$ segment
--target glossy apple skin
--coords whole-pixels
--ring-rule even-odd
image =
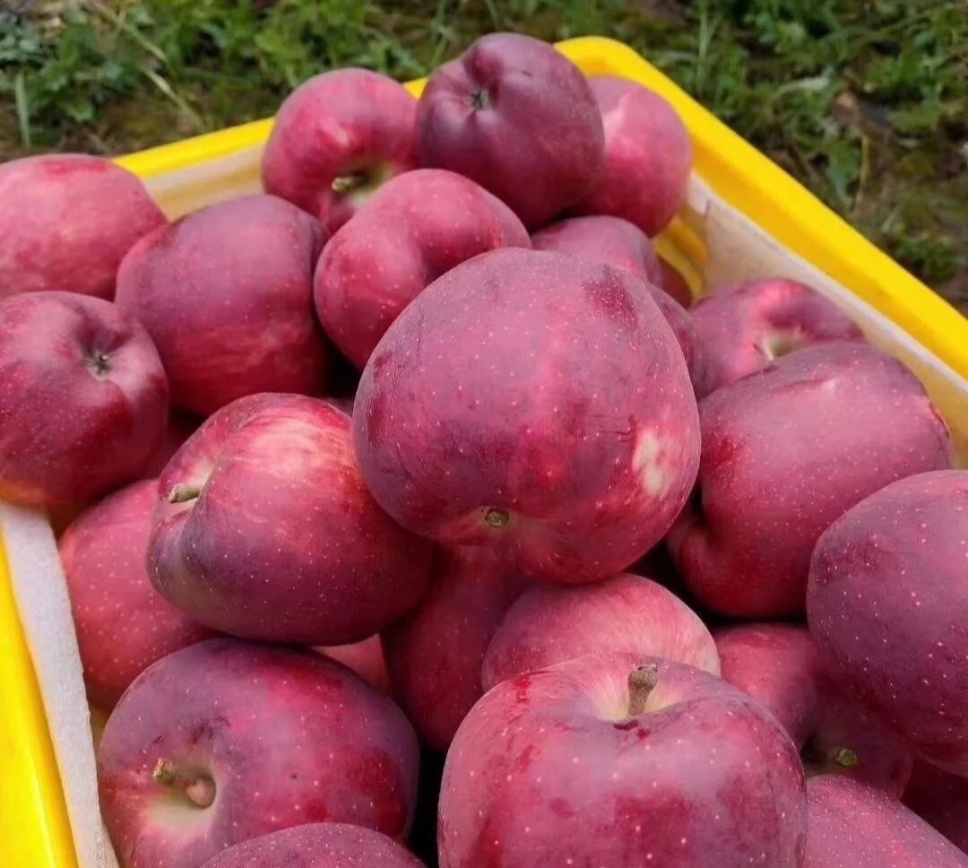
[[[366,639],[353,643],[331,646],[318,646],[315,650],[346,665],[375,688],[387,694],[391,694],[391,686],[380,636],[375,634]]]
[[[604,169],[604,134],[602,121],[588,82],[578,68],[547,42],[515,33],[490,33],[476,40],[460,57],[439,67],[431,76],[418,104],[417,137],[421,166],[447,169],[469,177],[508,204],[530,230],[546,223],[592,190]]]
[[[491,865],[503,868],[541,868],[565,865],[644,865],[709,866],[712,853],[717,866],[802,866],[806,829],[803,770],[793,744],[774,718],[746,695],[709,673],[665,660],[610,654],[579,658],[503,682],[482,697],[460,727],[446,759],[440,799],[438,837],[441,868]],[[628,674],[638,665],[652,663],[658,667],[658,681],[642,713],[629,716]]]
[[[118,272],[117,305],[142,321],[157,346],[171,383],[172,403],[182,408],[204,416],[245,395],[268,391],[314,394],[325,384],[328,362],[323,333],[315,318],[312,299],[312,277],[325,237],[317,221],[288,202],[274,196],[252,195],[235,198],[197,210],[141,239],[126,256]]]
[[[360,68],[347,67],[322,73],[301,84],[286,98],[278,112],[263,155],[262,178],[265,191],[288,200],[318,218],[331,234],[347,221],[385,180],[417,167],[415,128],[418,101],[401,84],[382,74]]]
[[[654,656],[690,665],[716,675],[720,674],[719,658],[712,635],[696,614],[663,586],[643,576],[621,574],[593,584],[572,587],[538,585],[527,590],[510,608],[495,632],[483,661],[481,680],[485,691],[502,681],[567,660],[593,653],[624,652],[642,656]]]
[[[807,780],[808,820],[807,853],[804,868],[966,868],[968,857],[901,803],[878,788],[841,775],[822,775]]]
[[[103,299],[65,292],[33,292],[0,299],[0,498],[26,506],[47,508],[86,502],[137,479],[161,445],[168,420],[168,383],[157,351],[145,329],[129,315]]]
[[[779,618],[803,613],[810,555],[820,535],[836,519],[865,496],[900,478],[925,471],[950,467],[953,459],[949,433],[921,384],[899,361],[865,344],[833,343],[804,349],[780,358],[769,368],[714,391],[700,402],[702,451],[697,490],[668,537],[671,552],[686,585],[705,606],[721,614],[752,619]]]
[[[200,625],[165,600],[152,586],[146,570],[146,552],[157,495],[157,480],[143,480],[122,489],[86,510],[67,527],[59,541],[59,552],[67,583],[88,698],[97,706],[110,711],[133,680],[150,665],[170,653],[216,635],[213,631]]]
[[[687,185],[693,163],[693,146],[687,130],[673,107],[657,94],[634,81],[615,76],[592,76],[589,82],[601,114],[605,133],[605,170],[599,183],[570,212],[577,214],[607,214],[623,218],[637,226],[650,237],[655,237],[668,225],[685,202]]]
[[[778,357],[805,347],[832,341],[865,341],[862,332],[846,314],[815,289],[793,280],[778,277],[741,283],[720,290],[697,301],[690,311],[695,327],[706,353],[710,391],[767,367]]]
[[[353,451],[349,417],[324,401],[296,395],[261,394],[240,399],[211,416],[175,455],[160,478],[154,531],[149,542],[148,561],[152,583],[167,599],[209,627],[243,638],[312,645],[340,645],[368,638],[417,606],[428,586],[432,545],[400,528],[379,508],[364,485]],[[172,492],[197,489],[197,498],[171,503]]]
[[[114,298],[116,273],[122,258],[139,239],[167,221],[138,177],[105,158],[78,154],[52,154],[16,159],[0,165],[0,237],[3,241],[0,257],[0,299],[19,293],[43,291],[68,291],[110,300]]]
[[[810,771],[843,773],[883,789],[899,799],[905,789],[913,768],[913,754],[901,739],[829,678],[814,640],[805,626],[782,623],[753,623],[719,628],[713,631],[725,680],[748,693],[777,717],[800,750],[804,763]]]
[[[422,868],[423,863],[393,839],[372,830],[351,824],[326,822],[308,824],[275,832],[234,845],[205,863],[204,868]]]
[[[916,475],[889,485],[857,504],[831,525],[819,539],[811,563],[806,605],[810,628],[836,676],[875,713],[916,747],[921,757],[950,772],[968,777],[968,638],[964,615],[968,606],[968,470],[950,470]]]
[[[450,269],[480,253],[508,246],[530,248],[528,232],[506,204],[471,180],[442,169],[420,169],[401,174],[384,184],[351,221],[344,225],[325,246],[314,279],[315,307],[324,329],[343,354],[361,369],[390,324],[423,289]]]
[[[424,741],[437,751],[447,750],[460,723],[482,694],[481,665],[494,632],[508,608],[527,586],[527,581],[507,570],[493,551],[484,547],[441,548],[435,556],[430,591],[415,611],[383,633],[382,638],[395,695]]]
[[[915,765],[913,773],[903,799],[903,803],[964,852],[968,853],[968,778],[949,774],[926,762],[918,761]]]
[[[427,288],[391,326],[364,370],[354,406],[354,441],[365,481],[380,505],[403,526],[445,544],[487,545],[496,549],[512,569],[534,578],[575,584],[600,579],[628,567],[659,541],[682,506],[694,482],[698,457],[698,414],[686,363],[668,324],[635,277],[609,266],[551,252],[507,249],[486,253],[456,267]]]
[[[129,688],[107,722],[98,751],[99,792],[106,826],[123,868],[197,868],[220,851],[239,842],[285,828],[321,821],[347,822],[371,828],[399,840],[408,834],[417,793],[419,749],[415,733],[400,709],[343,665],[311,651],[215,638],[171,654],[148,669]],[[214,789],[215,801],[205,807],[192,799],[188,780]],[[163,759],[171,764],[175,783],[156,782],[156,770]]]

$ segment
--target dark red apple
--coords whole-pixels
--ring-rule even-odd
[[[438,751],[445,752],[462,720],[482,694],[481,664],[494,632],[508,608],[527,586],[526,581],[506,569],[492,550],[484,547],[439,549],[433,568],[431,589],[417,610],[383,633],[383,642],[395,695],[424,741]]]
[[[64,532],[58,544],[67,584],[88,697],[96,705],[110,711],[130,683],[151,664],[172,652],[216,635],[167,602],[153,587],[146,571],[146,552],[157,495],[157,480],[139,481],[115,493],[81,514]]]
[[[154,584],[165,597],[204,624],[242,638],[314,645],[338,645],[364,640],[415,608],[427,590],[432,546],[400,528],[377,506],[364,485],[353,451],[349,417],[324,401],[296,395],[261,394],[237,400],[210,417],[173,458],[160,478],[156,525],[148,546],[149,571]]]
[[[687,184],[693,165],[693,147],[688,131],[676,111],[662,97],[633,80],[612,76],[593,76],[589,82],[601,114],[605,133],[605,171],[599,183],[571,209],[574,214],[606,214],[624,218],[637,226],[650,237],[656,236],[670,223],[685,201]]]
[[[809,626],[827,660],[848,689],[916,747],[921,757],[950,772],[968,777],[968,634],[966,616],[968,602],[968,470],[951,470],[915,475],[881,488],[841,516],[820,537],[812,558],[807,596]],[[896,414],[883,420],[893,428],[899,424]]]
[[[325,822],[308,824],[272,833],[234,845],[205,863],[204,868],[422,868],[423,863],[393,839],[364,827],[342,823]]]
[[[474,182],[452,172],[436,169],[424,169],[404,173],[386,183],[370,200],[326,245],[315,274],[314,295],[318,316],[329,337],[349,360],[361,369],[381,337],[403,309],[431,282],[458,264],[478,254],[503,247],[531,247],[527,230],[505,204]]]
[[[277,114],[262,160],[262,178],[265,191],[288,200],[317,217],[331,233],[348,220],[383,182],[400,173],[417,167],[415,130],[417,101],[401,84],[386,76],[366,69],[349,67],[325,72],[305,81],[286,98]]]
[[[0,498],[27,506],[46,508],[86,502],[139,478],[162,444],[168,419],[168,385],[159,355],[147,332],[133,317],[105,300],[68,292],[34,292],[0,299]]]
[[[564,254],[506,248],[483,254],[449,271],[418,296],[393,323],[364,369],[354,408],[354,441],[366,484],[382,507],[405,527],[443,543],[493,546],[511,569],[531,577],[569,583],[593,582],[626,568],[660,540],[680,510],[694,482],[699,450],[696,404],[683,355],[668,324],[636,278],[619,269]]]
[[[968,857],[897,800],[875,787],[841,775],[821,775],[807,781],[808,828],[805,868],[967,868]]]
[[[899,478],[952,465],[952,448],[948,430],[919,381],[899,360],[864,344],[842,342],[810,347],[777,359],[771,367],[715,391],[700,402],[702,453],[697,490],[668,537],[673,557],[687,586],[706,607],[723,614],[760,620],[803,613],[810,556],[816,542],[829,524],[866,496]]]
[[[724,679],[748,693],[776,716],[801,751],[801,756],[809,771],[821,773],[838,772],[850,775],[900,797],[911,775],[914,756],[902,740],[829,679],[815,642],[805,626],[781,623],[759,623],[729,626],[713,630]]]
[[[204,420],[198,416],[174,408],[170,414],[165,438],[157,452],[141,474],[144,479],[157,479],[163,471],[169,461],[182,445],[198,428]]]
[[[129,688],[109,718],[98,750],[98,780],[103,817],[123,868],[197,868],[224,849],[245,840],[295,826],[326,821],[356,824],[402,840],[409,831],[417,794],[419,747],[414,730],[396,705],[341,664],[311,651],[215,638],[171,654],[150,667]]]
[[[327,355],[323,334],[313,312],[312,277],[325,237],[317,222],[292,204],[273,196],[251,195],[222,202],[197,210],[143,238],[126,256],[118,272],[117,305],[140,319],[154,339],[169,377],[173,404],[204,416],[244,395],[268,391],[314,394],[323,387],[327,371]]]
[[[912,776],[903,798],[903,803],[964,852],[968,853],[968,778],[950,774],[926,762],[920,761],[915,764]]]
[[[8,161],[0,166],[0,299],[19,293],[42,291],[68,291],[110,300],[114,297],[116,272],[123,257],[141,237],[165,223],[165,217],[138,177],[105,158],[78,154],[51,154]]]
[[[495,632],[483,661],[481,679],[485,691],[504,680],[560,662],[593,653],[626,652],[640,656],[653,656],[691,665],[716,675],[720,675],[720,663],[713,637],[700,618],[671,592],[651,579],[631,574],[620,575],[588,585],[571,587],[539,585],[529,589],[512,605]]]
[[[701,298],[691,309],[694,326],[705,349],[711,390],[768,367],[778,357],[805,347],[832,341],[864,341],[864,336],[848,315],[815,289],[793,280],[778,277],[740,283]]]
[[[318,646],[315,650],[346,665],[377,689],[387,694],[391,694],[391,685],[380,636],[375,634],[369,638],[353,643],[331,646]]]
[[[542,225],[589,193],[601,178],[604,166],[604,135],[601,117],[588,83],[578,68],[548,43],[517,33],[491,33],[477,39],[460,57],[438,68],[431,76],[418,104],[417,137],[420,162],[423,167],[448,169],[472,179],[508,204],[530,230]]]
[[[710,673],[665,660],[610,654],[579,658],[506,681],[485,694],[460,726],[447,757],[440,796],[438,838],[441,868],[493,865],[505,868],[544,868],[548,866],[663,866],[735,868],[751,865],[790,868],[802,865],[806,834],[806,809],[803,772],[795,747],[773,716],[740,691]]]

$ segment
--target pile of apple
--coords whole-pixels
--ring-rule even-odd
[[[298,87],[283,104],[263,157],[264,194],[228,199],[169,223],[136,178],[106,160],[77,155],[30,158],[0,166],[0,498],[47,511],[56,524],[90,702],[110,714],[97,751],[105,825],[124,868],[415,868],[575,868],[968,866],[968,471],[956,469],[949,431],[919,381],[816,290],[780,277],[723,288],[697,302],[652,244],[682,206],[694,155],[684,125],[665,101],[632,81],[584,75],[548,44],[506,33],[487,35],[433,75],[419,100],[386,76],[354,68],[324,73]]]

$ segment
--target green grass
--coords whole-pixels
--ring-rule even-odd
[[[518,30],[551,40],[586,34],[610,35],[633,46],[915,273],[968,312],[968,0],[711,0],[705,3],[670,0],[291,0],[135,0],[50,3],[8,0],[0,18],[0,159],[56,150],[117,154],[270,115],[293,86],[322,70],[343,65],[369,66],[402,79],[423,75],[488,30]]]

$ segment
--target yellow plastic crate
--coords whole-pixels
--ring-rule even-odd
[[[844,222],[791,177],[728,128],[630,48],[609,38],[585,37],[559,43],[558,48],[588,75],[619,75],[639,82],[664,96],[680,114],[694,139],[696,160],[689,205],[659,241],[660,252],[684,273],[694,290],[701,286],[704,273],[713,288],[735,279],[781,273],[814,283],[853,315],[872,341],[903,359],[923,381],[952,428],[962,458],[968,451],[968,321]],[[24,605],[14,596],[14,568],[5,556],[4,521],[0,515],[0,865],[28,868],[92,868],[91,853],[77,819],[90,805],[69,804],[60,776],[70,767],[76,774],[76,757],[54,748],[57,732],[46,713],[61,686],[42,683],[35,671],[37,646],[31,655]],[[143,177],[170,217],[212,201],[258,189],[258,153],[272,126],[268,119],[120,158],[118,162]],[[64,643],[64,654],[77,653],[69,637],[46,635],[42,641]],[[60,577],[55,564],[46,566],[45,578],[54,583]],[[407,85],[416,95],[423,89],[423,79]],[[45,542],[50,555],[52,536]]]

